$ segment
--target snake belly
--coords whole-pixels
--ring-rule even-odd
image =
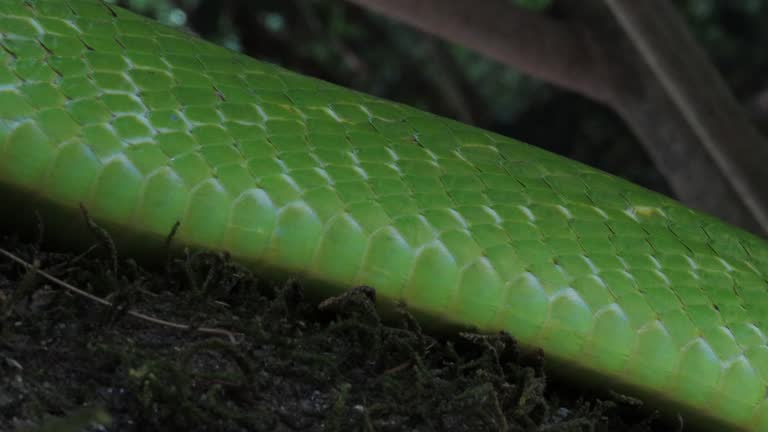
[[[763,240],[626,181],[506,137],[300,75],[205,42],[97,0],[1,0],[0,5],[0,185],[7,196],[15,195],[17,210],[42,204],[59,209],[51,214],[64,226],[80,224],[79,204],[138,252],[159,246],[177,221],[176,245],[228,252],[239,262],[279,275],[300,275],[333,294],[356,285],[371,285],[385,304],[401,302],[421,316],[490,332],[505,330],[526,346],[543,349],[547,356],[598,381],[613,382],[735,428],[768,432],[768,321],[768,244]]]

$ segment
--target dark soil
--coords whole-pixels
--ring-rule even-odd
[[[422,431],[645,431],[676,430],[619,396],[602,400],[546,378],[541,355],[523,355],[509,336],[457,335],[453,337],[424,334],[416,321],[404,309],[399,320],[382,323],[375,311],[373,289],[356,288],[319,306],[304,299],[304,290],[298,281],[267,282],[218,254],[203,253],[169,260],[163,268],[150,271],[101,247],[76,255],[51,252],[33,242],[22,242],[9,235],[0,238],[0,248],[36,266],[36,271],[0,255],[0,431],[24,430],[67,431]],[[108,307],[46,279],[42,271],[113,304]],[[184,330],[136,318],[127,311],[137,311],[155,318],[193,326]]]

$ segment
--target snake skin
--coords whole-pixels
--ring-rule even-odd
[[[506,330],[520,341],[600,379],[613,380],[737,427],[768,432],[768,320],[768,246],[764,241],[633,184],[518,141],[306,77],[237,54],[96,0],[0,0],[0,185],[72,209],[83,203],[94,217],[129,233],[152,233],[163,239],[177,220],[182,223],[174,241],[190,246],[227,251],[243,263],[282,274],[299,274],[340,291],[359,284],[373,285],[384,302],[401,301],[421,314],[487,331]]]

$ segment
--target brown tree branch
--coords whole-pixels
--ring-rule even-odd
[[[764,230],[768,231],[768,176],[768,144],[749,119],[746,112],[737,102],[723,80],[695,41],[677,12],[668,0],[605,0],[628,35],[697,136]]]
[[[446,40],[463,45],[523,72],[601,101],[610,100],[611,90],[606,84],[607,75],[602,58],[588,38],[588,34],[579,27],[571,27],[567,24],[515,6],[506,0],[347,0],[353,3],[394,19],[405,22],[418,29],[441,37]]]
[[[608,105],[618,112],[641,141],[681,201],[693,207],[720,217],[729,222],[755,232],[764,232],[751,209],[746,206],[723,171],[701,144],[698,134],[624,32],[604,2],[595,0],[559,0],[555,4],[564,19],[557,20],[523,10],[504,0],[451,0],[347,0],[395,19],[404,21],[419,29],[473,49],[523,72],[577,92]]]
[[[730,223],[758,234],[765,232],[736,193],[729,181],[700,142],[697,136],[665,90],[650,74],[650,69],[646,73],[642,72],[645,65],[639,65],[640,80],[645,81],[645,91],[642,97],[614,107],[647,150],[655,165],[663,175],[680,200],[690,206],[717,216]]]

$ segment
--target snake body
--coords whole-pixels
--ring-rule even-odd
[[[58,210],[49,213],[62,228],[83,223],[77,211],[80,204],[138,254],[159,246],[178,220],[174,243],[186,247],[225,251],[242,263],[279,275],[299,275],[332,294],[357,285],[373,286],[384,304],[401,302],[422,316],[491,332],[502,330],[598,383],[609,381],[733,428],[768,432],[768,281],[768,245],[763,240],[626,181],[500,135],[305,77],[205,42],[97,0],[1,0],[0,5],[0,185],[5,196],[15,196],[15,212],[41,204]]]

